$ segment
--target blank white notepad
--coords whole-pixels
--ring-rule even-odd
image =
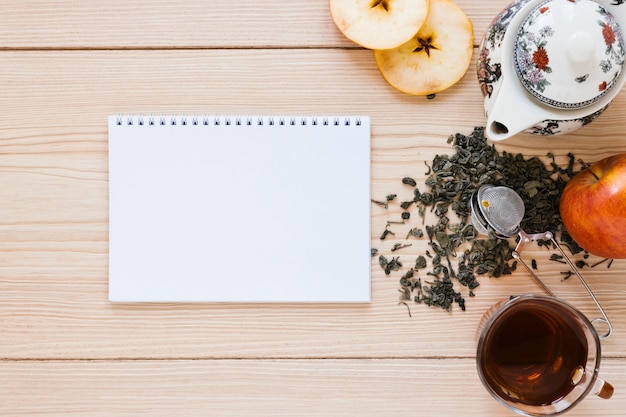
[[[366,302],[370,300],[370,123],[367,117],[303,117],[169,116],[165,117],[111,116],[109,120],[109,208],[110,219],[109,300],[117,302]]]

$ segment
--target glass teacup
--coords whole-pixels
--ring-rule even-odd
[[[613,393],[613,387],[598,376],[599,372],[601,352],[600,338],[591,322],[578,310],[566,302],[552,296],[538,295],[521,295],[498,303],[485,313],[477,331],[477,370],[482,383],[494,398],[507,407],[519,413],[534,416],[561,414],[572,408],[590,393],[609,399]]]

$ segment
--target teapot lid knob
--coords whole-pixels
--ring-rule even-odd
[[[592,0],[548,0],[541,3],[528,14],[518,30],[514,52],[516,71],[521,82],[529,93],[542,102],[551,106],[564,109],[575,109],[588,106],[602,99],[616,83],[622,73],[626,55],[622,30],[612,14],[601,5]]]

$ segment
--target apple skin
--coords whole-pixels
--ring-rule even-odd
[[[566,230],[579,245],[590,253],[604,258],[615,259],[626,258],[626,152],[608,157],[583,170],[573,177],[566,185],[563,191],[560,202],[560,210],[561,218]]]

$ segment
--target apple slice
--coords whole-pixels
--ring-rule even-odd
[[[450,87],[461,79],[466,72],[471,60],[473,49],[473,26],[471,21],[459,7],[452,0],[430,0],[430,10],[426,20],[417,33],[406,43],[396,48],[388,50],[375,50],[376,62],[383,77],[395,88],[406,93],[416,95],[427,95],[436,93]]]
[[[427,18],[429,7],[429,0],[329,0],[330,13],[338,29],[349,39],[364,47],[371,49],[388,49],[397,47],[410,39],[419,29]]]

